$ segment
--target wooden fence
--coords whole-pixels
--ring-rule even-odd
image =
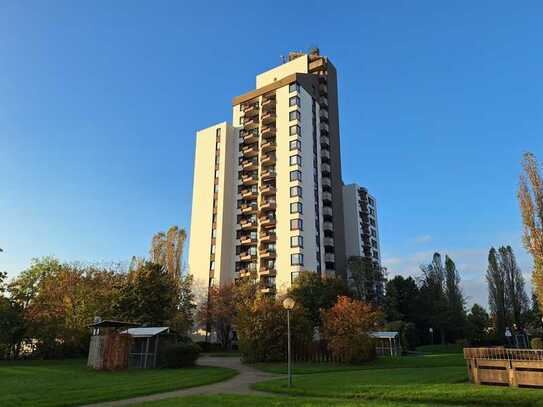
[[[516,349],[494,348],[464,348],[464,357],[467,363],[469,379],[472,383],[497,385],[517,387],[538,387],[543,388],[543,350]]]

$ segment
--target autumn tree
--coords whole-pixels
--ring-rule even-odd
[[[211,331],[216,333],[218,342],[220,343],[223,349],[229,348],[232,334],[234,320],[236,313],[236,287],[234,283],[231,283],[220,286],[214,286],[209,288],[207,301],[202,302],[198,307],[196,317],[197,323],[207,331]]]
[[[186,238],[186,233],[184,229],[180,229],[176,226],[172,226],[165,232],[159,232],[152,238],[150,253],[150,261],[154,263],[162,265],[169,272],[172,277],[177,278],[181,277],[182,267],[182,260],[184,245]]]
[[[323,330],[323,335],[327,343],[329,350],[339,359],[349,363],[358,363],[373,359],[375,356],[375,349],[373,340],[370,335],[371,332],[377,330],[377,324],[380,319],[380,314],[372,309],[372,307],[358,300],[344,296],[340,296],[333,307],[328,310],[322,310]]]
[[[320,310],[330,308],[336,303],[338,296],[347,295],[348,289],[343,280],[336,278],[322,278],[318,273],[307,271],[301,273],[289,290],[289,294],[305,311],[314,326],[320,326],[321,322],[320,315]]]
[[[357,256],[351,256],[347,262],[350,278],[350,283],[353,290],[354,297],[364,302],[372,305],[376,307],[382,307],[384,300],[384,295],[385,277],[381,266],[370,258]]]
[[[6,282],[8,273],[0,272],[0,359],[15,359],[18,355],[21,343],[24,337],[26,326],[24,319],[22,307],[12,299],[5,295],[7,287]]]
[[[522,164],[524,171],[520,178],[520,185],[518,195],[524,228],[524,234],[523,238],[525,246],[532,256],[534,264],[533,275],[533,282],[534,290],[538,296],[540,309],[543,311],[543,180],[540,174],[537,161],[534,155],[530,153],[525,153]]]

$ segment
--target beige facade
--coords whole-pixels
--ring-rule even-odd
[[[246,278],[258,279],[263,292],[275,293],[289,287],[300,271],[313,271],[325,276],[346,276],[343,189],[339,148],[339,132],[336,72],[329,60],[313,51],[308,54],[299,53],[289,54],[289,62],[256,76],[256,89],[233,100],[233,126],[223,123],[197,132],[189,260],[189,270],[200,283],[208,286]]]

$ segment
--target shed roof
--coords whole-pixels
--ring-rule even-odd
[[[399,336],[399,332],[395,331],[377,331],[379,332],[374,332],[370,334],[372,337],[382,339],[392,339],[398,336]]]
[[[95,328],[102,327],[104,328],[111,327],[117,328],[122,327],[132,327],[137,326],[140,324],[123,321],[113,320],[101,320],[87,326],[92,327],[97,327]]]
[[[121,333],[127,334],[133,337],[152,337],[160,334],[169,332],[169,327],[142,327],[138,328],[131,328],[126,330]]]

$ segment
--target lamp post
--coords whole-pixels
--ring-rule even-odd
[[[290,388],[292,385],[292,377],[291,354],[291,345],[290,322],[290,312],[294,307],[295,303],[294,299],[288,297],[283,300],[283,306],[287,312],[287,345],[288,367],[288,387]]]
[[[431,342],[431,346],[432,345],[434,344],[433,329],[431,326],[429,329],[430,338]]]

